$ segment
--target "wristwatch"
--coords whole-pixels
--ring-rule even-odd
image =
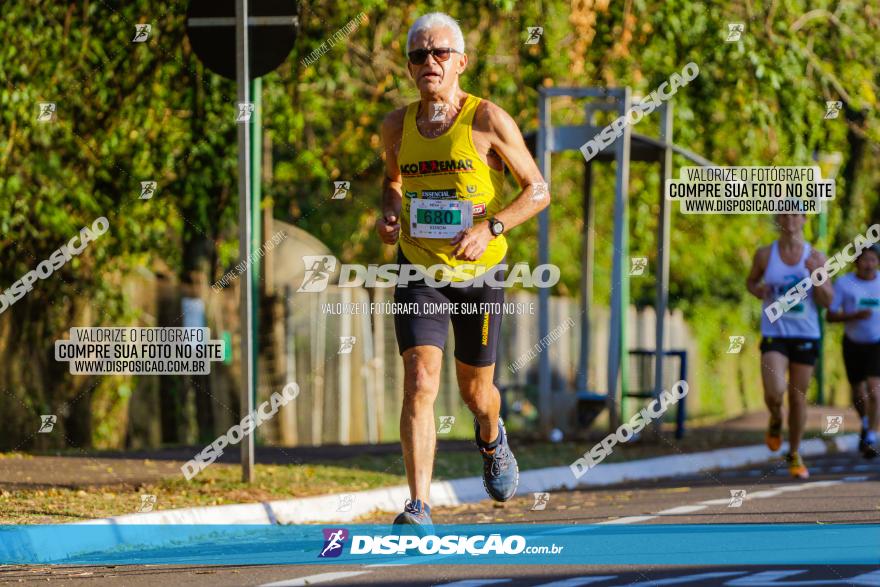
[[[502,234],[504,229],[504,225],[501,221],[494,217],[489,218],[489,224],[490,232],[496,237]]]

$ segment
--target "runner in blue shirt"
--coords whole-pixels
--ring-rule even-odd
[[[843,355],[847,376],[851,386],[854,406],[861,419],[861,429],[859,449],[866,458],[872,458],[878,455],[877,444],[878,426],[880,422],[880,271],[880,245],[876,244],[862,251],[855,263],[856,270],[838,279],[834,286],[834,298],[828,314],[828,322],[845,322],[845,334],[843,344]]]

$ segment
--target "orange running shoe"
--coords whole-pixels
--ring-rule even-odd
[[[774,422],[771,418],[765,438],[767,447],[774,452],[778,451],[781,447],[782,443],[782,422],[781,421]]]
[[[802,459],[798,453],[789,453],[786,457],[788,464],[790,475],[794,478],[801,479],[805,479],[809,478],[809,473]]]

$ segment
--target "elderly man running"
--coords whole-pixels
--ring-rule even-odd
[[[472,277],[484,271],[503,281],[507,232],[536,215],[551,203],[547,187],[513,119],[500,107],[461,90],[458,79],[468,65],[462,32],[454,19],[442,13],[431,13],[416,19],[407,37],[408,70],[420,93],[420,100],[388,114],[381,129],[386,153],[386,175],[383,186],[382,214],[375,226],[384,244],[399,244],[398,263],[442,268],[447,280],[439,288],[437,279],[412,281],[395,289],[395,301],[402,304],[503,303],[503,289],[483,286]],[[500,417],[500,394],[493,381],[502,314],[422,313],[395,315],[395,328],[405,374],[400,436],[411,498],[394,524],[432,527],[429,502],[436,439],[434,405],[439,389],[443,351],[450,319],[454,330],[457,378],[462,398],[474,415],[475,439],[483,460],[484,487],[493,499],[505,502],[515,494],[519,471]],[[517,196],[507,207],[501,203],[505,162],[522,188]]]

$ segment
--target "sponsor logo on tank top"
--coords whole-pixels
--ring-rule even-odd
[[[457,160],[438,160],[422,161],[400,165],[401,174],[406,177],[410,177],[424,175],[455,174],[465,172],[476,172],[472,159],[459,159]]]
[[[483,203],[473,205],[473,217],[482,217],[486,215],[486,205],[487,204]]]
[[[456,189],[446,189],[444,190],[423,190],[421,197],[424,199],[456,199]]]

